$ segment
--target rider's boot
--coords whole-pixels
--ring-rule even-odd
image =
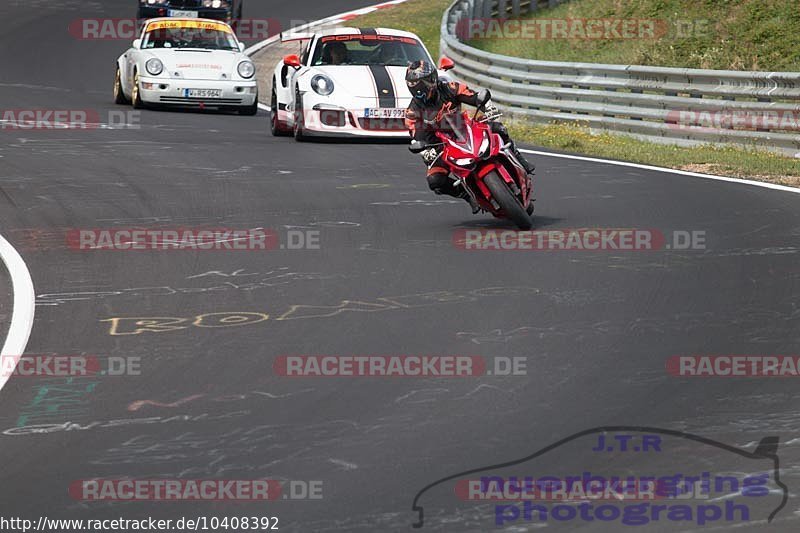
[[[481,210],[479,205],[475,199],[470,194],[463,190],[459,197],[467,201],[470,205],[473,214],[478,214]]]
[[[512,140],[511,146],[511,150],[514,155],[523,167],[526,170],[527,174],[533,174],[535,170],[535,165],[531,164],[520,152]]]
[[[436,195],[448,195],[457,198],[464,199],[468,204],[469,202],[473,214],[479,213],[481,209],[475,199],[466,191],[462,188],[457,188],[451,183],[450,186],[446,188],[437,187],[432,189]]]

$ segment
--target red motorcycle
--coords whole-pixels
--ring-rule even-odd
[[[418,141],[412,141],[409,150],[416,154],[435,147],[444,147],[437,161],[449,169],[451,177],[473,197],[482,211],[491,213],[496,218],[511,219],[521,230],[529,230],[532,225],[531,216],[534,210],[532,183],[530,177],[498,134],[492,133],[488,122],[499,117],[499,113],[476,118],[482,109],[485,101],[471,118],[467,112],[453,112],[443,117],[444,128],[437,131],[436,136],[443,142],[435,144],[424,145]]]

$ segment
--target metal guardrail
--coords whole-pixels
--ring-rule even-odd
[[[523,16],[543,7],[551,7],[568,0],[456,0],[444,13],[441,29],[441,52],[455,62],[454,77],[465,82],[490,89],[495,103],[509,116],[535,122],[577,122],[595,129],[628,134],[651,141],[683,145],[722,144],[756,145],[800,157],[800,73],[778,72],[731,71],[527,60],[494,54],[468,46],[459,40],[457,30],[467,27],[471,20],[502,19]]]

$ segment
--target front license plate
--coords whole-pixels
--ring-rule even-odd
[[[203,98],[222,98],[222,90],[218,89],[184,89],[184,97]]]
[[[366,108],[364,111],[364,118],[382,118],[386,119],[401,118],[405,118],[405,109],[401,108]]]
[[[199,14],[199,11],[180,10],[176,10],[170,9],[167,14],[171,17],[180,17],[197,18]]]

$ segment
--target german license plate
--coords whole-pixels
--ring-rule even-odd
[[[222,98],[222,90],[218,89],[184,89],[184,97],[201,98]]]
[[[199,11],[182,10],[178,10],[170,9],[167,14],[171,17],[178,17],[197,18],[199,14]]]
[[[364,118],[381,118],[386,119],[401,118],[405,118],[405,109],[401,108],[366,108],[364,111]]]

